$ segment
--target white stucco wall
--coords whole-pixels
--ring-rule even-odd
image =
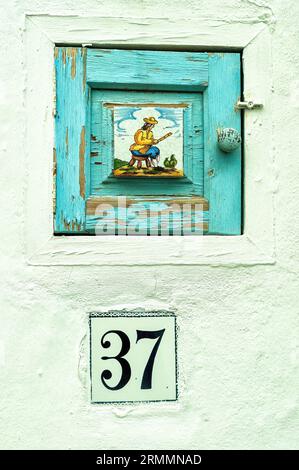
[[[298,218],[299,78],[299,5],[295,0],[254,1],[218,0],[163,0],[142,1],[70,0],[16,0],[8,2],[0,0],[1,69],[0,107],[1,193],[1,227],[0,430],[0,448],[87,448],[160,448],[164,449],[209,448],[298,448],[299,402],[298,234],[299,224]],[[136,25],[149,18],[170,18],[169,25],[176,18],[184,19],[187,13],[199,23],[215,18],[215,28],[220,24],[263,24],[269,29],[272,40],[272,72],[273,94],[272,107],[273,133],[271,143],[275,165],[275,178],[271,185],[274,204],[275,264],[187,265],[130,265],[130,258],[127,266],[34,266],[27,263],[26,216],[28,210],[27,187],[29,167],[24,155],[26,128],[25,104],[26,93],[25,13],[105,15],[109,18],[125,15],[134,17]],[[159,404],[117,407],[90,406],[87,386],[87,312],[116,306],[174,308],[179,318],[180,401],[176,404],[168,405]],[[132,24],[132,41],[138,41]],[[36,199],[41,188],[36,184]]]

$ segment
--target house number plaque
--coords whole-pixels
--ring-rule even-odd
[[[174,315],[170,314],[155,313],[145,315],[117,313],[98,314],[94,313],[90,315],[90,347],[91,399],[92,403],[135,402],[152,401],[172,401],[177,399],[176,343],[176,320]]]

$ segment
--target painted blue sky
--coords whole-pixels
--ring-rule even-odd
[[[140,115],[139,111],[150,109],[154,109],[154,113],[151,114],[162,124],[164,129],[171,129],[173,133],[176,133],[180,130],[182,118],[182,108],[175,108],[157,107],[153,108],[143,107],[145,108],[137,107],[119,107],[115,109],[116,115],[114,111],[114,122],[116,127],[115,130],[120,135],[126,136],[131,128],[131,126],[127,126],[127,121],[138,121],[139,115]],[[136,130],[138,127],[138,122],[137,124]],[[177,137],[181,137],[178,134]],[[169,122],[162,122],[167,121]]]

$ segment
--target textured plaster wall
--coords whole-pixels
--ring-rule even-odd
[[[1,227],[0,417],[0,448],[7,448],[235,448],[298,448],[299,402],[298,252],[299,208],[298,202],[299,186],[298,170],[299,126],[299,5],[295,0],[256,1],[216,0],[203,1],[193,0],[111,1],[83,0],[79,3],[73,0],[22,0],[6,2],[0,0],[1,65],[0,69]],[[26,263],[25,229],[27,168],[24,163],[25,113],[25,15],[29,13],[84,13],[118,15],[123,12],[143,20],[146,16],[157,17],[198,17],[198,23],[211,16],[228,23],[264,23],[270,28],[273,41],[273,144],[277,177],[274,196],[275,208],[276,264],[267,266],[210,267],[206,266],[54,267],[30,266]],[[86,338],[87,327],[86,312],[116,306],[175,308],[179,319],[179,354],[181,399],[178,404],[113,407],[90,406],[88,397],[86,368],[88,353]]]

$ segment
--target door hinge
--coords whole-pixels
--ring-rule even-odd
[[[239,99],[235,105],[235,110],[243,110],[241,109],[250,110],[260,108],[264,107],[263,106],[263,104],[254,102],[255,101],[250,100],[246,101],[241,101]]]

